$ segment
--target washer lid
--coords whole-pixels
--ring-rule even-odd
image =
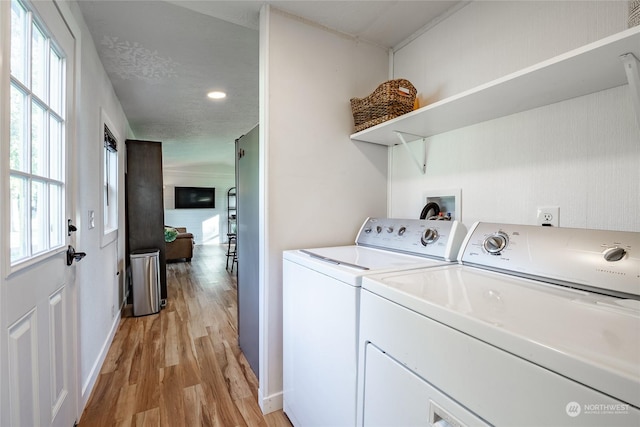
[[[369,276],[364,278],[362,287],[376,294],[495,346],[636,406],[640,408],[640,312],[636,304],[617,298],[558,286],[470,267],[456,265],[423,270]]]
[[[436,266],[452,264],[448,262],[373,248],[352,245],[348,246],[330,247],[288,251],[283,252],[283,258],[323,273],[355,286],[360,286],[360,277],[369,274]]]

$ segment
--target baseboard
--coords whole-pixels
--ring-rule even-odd
[[[122,311],[120,310],[116,315],[108,336],[104,343],[87,379],[82,385],[81,402],[81,407],[79,413],[82,414],[92,392],[103,364],[105,360],[110,347],[112,343],[119,325]]]
[[[266,397],[263,396],[261,387],[258,390],[258,402],[263,414],[267,414],[279,410],[283,409],[283,395],[282,391],[279,392]]]

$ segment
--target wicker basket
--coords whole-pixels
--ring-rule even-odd
[[[629,8],[628,27],[630,28],[635,26],[640,25],[640,0],[633,0],[629,2]]]
[[[413,85],[407,80],[403,79],[395,79],[383,83],[370,95],[364,98],[352,98],[350,101],[355,124],[355,131],[357,132],[407,113],[413,110],[417,91]]]

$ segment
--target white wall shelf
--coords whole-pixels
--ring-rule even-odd
[[[626,30],[498,79],[426,106],[397,118],[351,135],[351,139],[361,141],[390,146],[399,144],[398,133],[418,135],[424,138],[501,117],[627,84],[627,73],[621,56],[630,53],[640,59],[640,26]]]

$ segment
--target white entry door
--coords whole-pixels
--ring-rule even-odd
[[[67,218],[73,218],[74,197],[72,185],[73,166],[69,161],[73,146],[74,127],[74,39],[53,0],[1,0],[0,5],[1,77],[0,86],[1,210],[0,254],[1,258],[0,307],[0,426],[50,426],[73,427],[78,411],[77,377],[75,264],[68,266],[66,252],[68,245],[74,244],[74,237],[68,235]]]

